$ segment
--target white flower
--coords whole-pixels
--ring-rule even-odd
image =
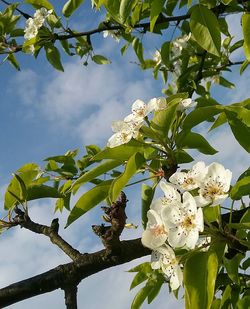
[[[41,28],[45,21],[45,19],[54,11],[50,10],[49,11],[45,8],[43,8],[36,10],[36,11],[34,15],[34,19],[33,17],[34,22],[38,29]]]
[[[198,198],[196,196],[196,201],[199,206],[204,206],[209,204],[214,205],[222,203],[228,196],[228,192],[230,188],[230,185],[232,177],[232,173],[229,169],[225,169],[224,166],[218,163],[214,162],[208,166],[208,168],[206,176],[200,185],[199,194]]]
[[[176,203],[177,202],[181,202],[181,197],[179,193],[171,184],[168,184],[164,181],[162,181],[159,183],[160,187],[164,193],[164,197],[162,197],[153,201],[150,207],[150,208],[154,210],[159,214],[161,214],[162,211],[165,206],[168,206]]]
[[[189,98],[188,99],[184,99],[179,103],[178,110],[183,111],[188,108],[191,108],[196,106],[197,104],[197,102],[191,100],[193,99]]]
[[[172,290],[176,290],[180,286],[182,285],[183,277],[183,275],[179,263],[178,265],[178,260],[176,259],[175,254],[171,247],[166,245],[165,245],[161,247],[160,247],[155,251],[152,252],[151,257],[151,265],[152,269],[161,269],[170,281],[170,286]]]
[[[108,30],[104,30],[103,33],[103,37],[106,38],[109,36],[111,36],[114,40],[115,38],[115,41],[119,43],[120,39],[117,35],[117,34],[114,33],[114,31]]]
[[[24,38],[27,40],[31,39],[37,35],[38,31],[38,29],[34,22],[35,21],[31,18],[29,18],[28,20],[27,18],[26,25],[24,31],[25,35],[24,33]]]
[[[203,180],[205,177],[207,172],[207,168],[205,165],[205,163],[200,161],[195,164],[188,172],[177,172],[172,175],[169,179],[170,182],[174,184],[179,186],[181,189],[189,191],[198,188],[200,184]]]
[[[153,98],[148,102],[148,106],[150,110],[152,110],[157,111],[166,109],[167,105],[166,103],[166,99],[163,97],[159,97],[157,98]]]
[[[138,134],[139,127],[135,126],[133,123],[122,121],[116,121],[112,123],[112,129],[115,133],[110,137],[108,141],[107,146],[111,148],[116,147],[120,145],[128,143],[133,137],[135,138]]]
[[[162,61],[161,54],[158,50],[156,50],[153,56],[153,59],[156,63],[156,65],[159,65],[161,62]]]
[[[143,232],[141,240],[143,245],[149,248],[154,250],[164,244],[167,238],[168,234],[168,230],[165,225],[160,215],[155,211],[151,209],[147,212],[147,214],[148,220],[146,230]]]
[[[173,46],[172,51],[175,57],[179,56],[183,48],[185,48],[187,46],[187,42],[188,42],[191,36],[191,32],[187,35],[183,35],[183,36],[178,38],[173,41]]]
[[[136,119],[137,118],[139,122],[141,118],[142,119],[146,117],[149,113],[153,111],[153,106],[147,104],[142,101],[143,100],[137,99],[132,105],[132,113]]]
[[[199,238],[199,232],[202,232],[204,228],[203,213],[201,208],[197,208],[195,200],[192,195],[188,192],[184,192],[183,197],[183,204],[180,203],[178,204],[165,207],[162,211],[162,216],[166,226],[169,228],[168,242],[172,247],[177,248],[185,246],[190,249],[194,249],[195,246]]]

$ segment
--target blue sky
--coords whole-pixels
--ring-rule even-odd
[[[84,145],[94,143],[103,146],[112,133],[110,127],[112,120],[121,119],[129,113],[132,102],[138,98],[148,101],[152,97],[161,96],[162,82],[153,79],[150,72],[142,72],[135,63],[136,59],[130,49],[124,57],[120,56],[121,44],[117,44],[111,38],[103,39],[101,34],[95,36],[93,40],[96,54],[102,54],[113,60],[111,65],[99,66],[90,62],[88,68],[84,67],[79,59],[63,57],[65,73],[56,72],[47,62],[41,54],[36,61],[30,55],[20,56],[22,71],[18,72],[6,64],[0,66],[0,91],[1,95],[0,108],[0,142],[2,151],[0,153],[0,182],[1,202],[7,184],[13,172],[26,162],[35,162],[41,164],[43,159],[49,156],[62,154],[68,150],[78,148],[82,150]],[[44,237],[18,228],[7,232],[0,239],[1,252],[0,259],[0,285],[4,286],[11,283],[40,273],[69,260]],[[79,304],[83,303],[86,307],[107,309],[111,308],[128,309],[135,293],[128,291],[132,278],[131,274],[125,272],[138,262],[134,261],[129,264],[120,266],[100,273],[85,280],[79,285]],[[212,145],[221,152],[212,157],[200,155],[195,158],[207,162],[218,161],[233,170],[235,177],[249,166],[249,155],[237,145],[228,128],[223,127],[217,133],[213,132],[207,136]],[[61,234],[81,251],[93,251],[101,249],[101,244],[91,231],[91,225],[101,223],[100,212],[97,207],[66,230],[61,229]],[[237,87],[233,90],[216,87],[213,93],[215,98],[225,103],[237,102],[250,96],[249,82],[250,74],[248,70],[240,80],[239,75],[234,69],[233,79]],[[61,290],[53,293],[37,297],[9,307],[19,309],[52,307],[56,309],[63,308],[63,296]],[[41,223],[49,224],[53,217],[53,200],[31,203],[31,218]],[[95,13],[89,14],[90,3],[86,0],[82,13],[77,15],[73,22],[78,29],[85,30],[97,25],[100,17]],[[130,202],[127,221],[140,224],[140,194],[139,189],[128,193]],[[173,296],[168,296],[167,288],[164,287],[159,298],[150,306],[146,305],[142,308],[164,308],[173,306],[183,308],[183,303],[176,303]],[[152,36],[147,36],[145,43],[148,55],[153,54],[156,48],[160,47],[157,39]],[[231,29],[236,38],[241,37],[239,16],[234,16],[230,19]],[[123,238],[132,238],[140,236],[141,228],[137,230],[129,230],[124,233]],[[63,228],[68,214],[64,213],[59,217]],[[238,53],[234,59],[241,59],[242,55]],[[203,127],[201,132],[206,133]]]

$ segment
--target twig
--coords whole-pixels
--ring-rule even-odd
[[[17,8],[14,9],[21,14],[25,19],[31,18],[33,17],[28,14]],[[11,5],[11,3],[10,3],[5,0],[0,0],[2,2],[6,4],[7,5]]]

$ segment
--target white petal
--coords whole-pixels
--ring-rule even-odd
[[[182,220],[182,215],[178,206],[174,205],[169,205],[171,206],[166,206],[162,211],[162,219],[166,227],[171,228],[175,228]]]
[[[160,216],[155,210],[151,209],[147,212],[148,221],[148,225],[150,226],[157,225],[161,225],[163,224],[162,220]]]
[[[203,212],[201,208],[198,208],[196,216],[196,226],[198,230],[198,231],[203,232],[204,228],[204,223]]]
[[[186,246],[190,249],[194,249],[196,244],[197,244],[199,238],[199,234],[197,229],[195,229],[190,231],[186,238]]]
[[[190,193],[186,191],[186,192],[183,193],[183,205],[186,211],[190,214],[196,214],[197,210],[197,207],[196,202],[194,198]]]
[[[130,128],[129,124],[128,124],[121,120],[117,121],[113,121],[111,126],[114,133],[115,132],[119,132],[123,130],[129,130]]]
[[[159,185],[160,185],[160,187],[164,193],[165,197],[171,202],[172,201],[181,201],[181,197],[177,190],[171,185],[166,183],[165,181],[161,181]]]
[[[159,269],[161,266],[161,262],[160,260],[161,256],[160,252],[156,251],[153,251],[151,254],[151,265],[152,269]]]
[[[186,173],[182,172],[175,172],[174,174],[170,176],[169,181],[174,184],[181,186],[183,183],[186,177]]]
[[[171,229],[169,230],[168,241],[170,245],[174,248],[179,248],[184,246],[186,241],[187,233],[181,227],[177,227],[179,228]]]
[[[177,289],[182,285],[183,279],[183,274],[179,266],[177,267],[176,268],[174,273],[170,278],[170,286],[172,290],[176,290]]]
[[[196,196],[194,197],[197,207],[202,207],[206,206],[211,203],[211,200],[205,199],[202,195],[201,193],[199,196]],[[200,188],[199,192],[202,192]]]
[[[153,250],[154,250],[163,245],[165,242],[167,238],[167,234],[161,234],[157,236],[154,235],[150,229],[146,229],[142,234],[141,243],[142,241],[143,246],[147,247]]]
[[[150,206],[150,210],[151,209],[155,211],[160,215],[161,215],[162,210],[165,205],[163,205],[162,200],[162,198],[159,198],[155,200],[154,199]]]

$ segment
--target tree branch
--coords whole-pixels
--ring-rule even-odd
[[[25,19],[31,18],[33,17],[28,14],[17,8],[14,9],[21,14]],[[11,5],[13,3],[10,3],[5,0],[0,0],[2,2],[7,5]]]
[[[77,309],[77,286],[75,285],[72,286],[68,285],[68,286],[64,288],[65,296],[65,300],[66,308],[69,309]]]
[[[140,237],[137,239],[129,240],[120,242],[120,253],[114,258],[106,256],[106,250],[102,250],[91,254],[84,254],[76,261],[62,265],[36,276],[10,285],[4,288],[0,289],[0,307],[2,308],[32,297],[53,291],[59,288],[64,289],[69,284],[77,286],[83,279],[105,269],[128,262],[133,260],[150,254],[151,250],[142,246]]]

